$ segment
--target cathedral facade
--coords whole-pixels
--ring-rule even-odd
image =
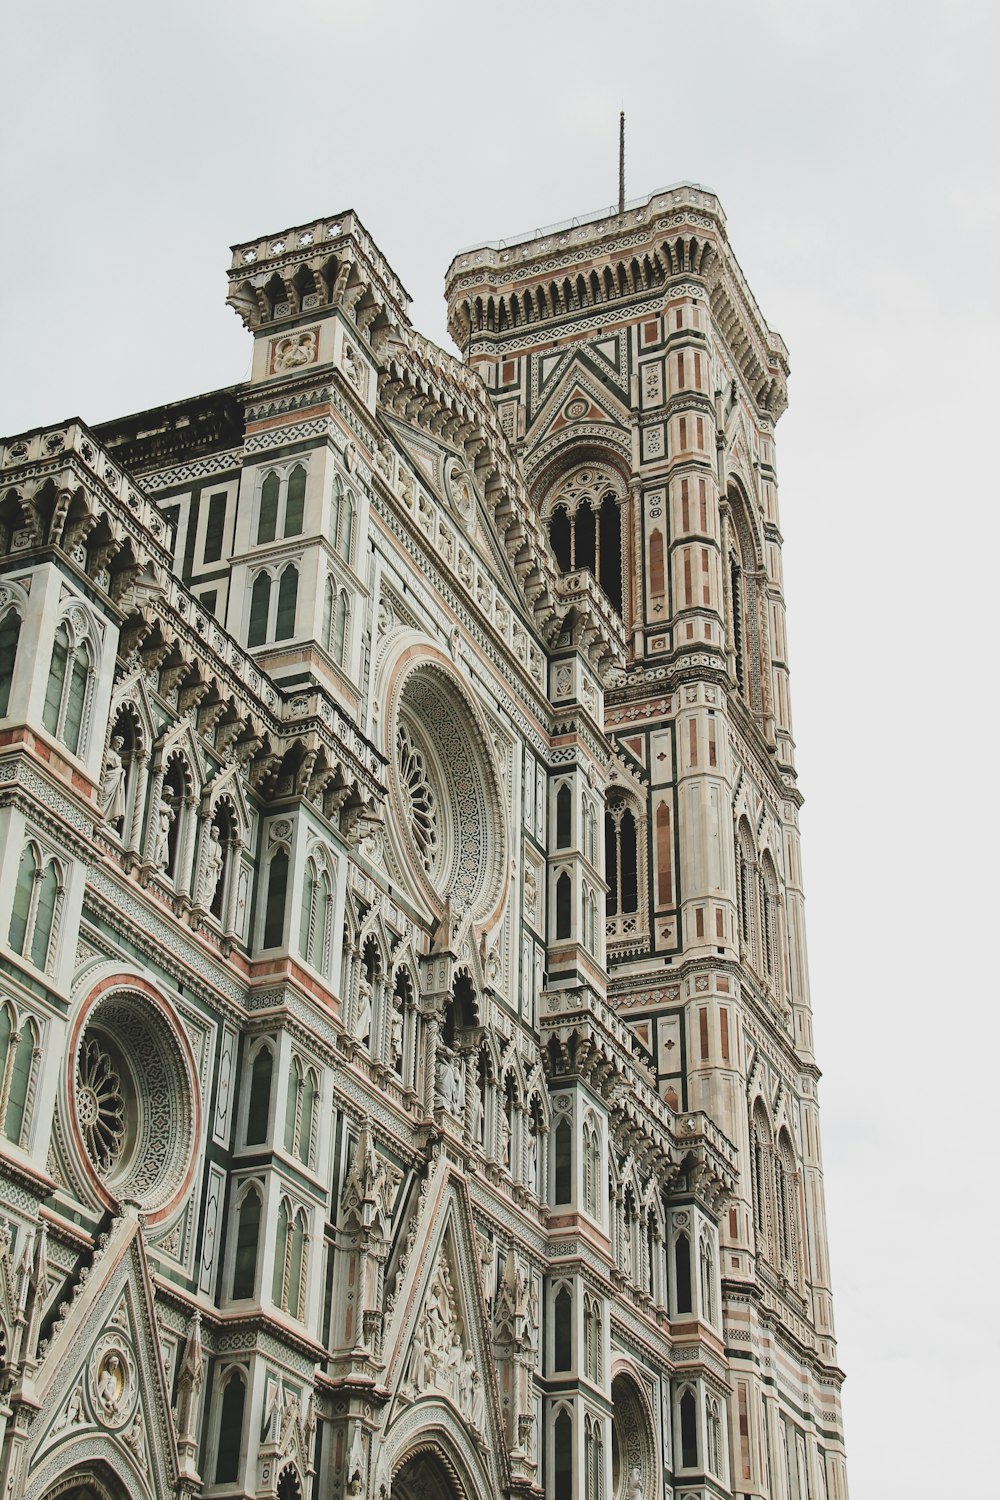
[[[616,211],[457,255],[445,279],[453,357],[413,330],[405,289],[353,211],[233,247],[228,300],[247,327],[253,362],[245,383],[92,428],[75,419],[0,441],[0,1486],[4,1500],[165,1500],[186,1495],[383,1500],[847,1500],[811,1030],[775,471],[775,426],[786,404],[787,353],[745,284],[714,195],[685,185]]]

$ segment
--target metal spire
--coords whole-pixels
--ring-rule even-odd
[[[618,212],[620,216],[624,213],[625,199],[625,114],[623,109],[620,114],[619,149],[619,181]]]

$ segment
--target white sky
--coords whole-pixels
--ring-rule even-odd
[[[722,197],[734,246],[766,316],[792,350],[791,408],[777,431],[804,838],[830,1224],[853,1500],[984,1492],[990,1485],[998,1328],[984,1273],[996,1260],[995,974],[986,939],[996,925],[993,683],[982,658],[995,551],[996,307],[998,12],[986,1],[665,0],[411,4],[302,0],[144,4],[22,2],[7,5],[0,112],[0,330],[0,431],[12,433],[74,414],[96,421],[243,379],[251,343],[224,301],[229,244],[354,206],[413,296],[416,327],[444,342],[443,272],[456,249],[611,204],[616,195],[618,107],[628,110],[628,196],[683,179],[703,182]]]

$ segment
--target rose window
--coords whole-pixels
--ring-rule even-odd
[[[506,841],[502,793],[492,754],[492,747],[475,708],[455,679],[436,664],[427,664],[409,672],[396,699],[392,737],[395,753],[390,782],[394,815],[391,824],[394,844],[403,867],[413,872],[431,906],[439,911],[445,901],[481,920],[493,912],[504,886]]]
[[[81,1052],[78,1068],[76,1095],[77,1113],[88,1154],[100,1173],[113,1171],[121,1156],[126,1140],[126,1105],[120,1076],[110,1056],[95,1037],[90,1037]]]
[[[412,818],[412,832],[426,872],[432,872],[438,852],[438,829],[436,797],[429,780],[424,758],[414,742],[410,730],[401,722],[397,728],[397,759],[401,784],[409,799]]]
[[[187,1175],[196,1139],[197,1107],[189,1048],[166,1007],[143,992],[126,990],[109,992],[92,1009],[73,1062],[71,1099],[76,1132],[87,1168],[113,1200],[136,1202],[149,1213],[168,1208]]]

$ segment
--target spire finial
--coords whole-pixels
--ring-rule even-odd
[[[625,201],[625,112],[621,109],[620,116],[619,145],[619,181],[618,212],[620,216],[624,213]]]

